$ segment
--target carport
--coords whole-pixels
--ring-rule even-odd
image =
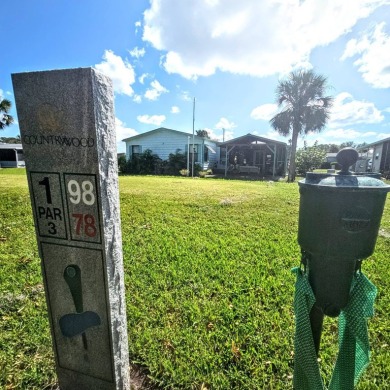
[[[279,141],[275,141],[270,139],[250,134],[242,136],[225,142],[219,143],[221,159],[225,164],[225,178],[229,172],[255,174],[261,176],[285,176],[287,161],[287,144]]]

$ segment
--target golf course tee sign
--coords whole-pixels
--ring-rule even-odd
[[[130,389],[127,334],[118,187],[117,162],[112,84],[109,79],[91,68],[72,69],[13,74],[12,78],[26,166],[37,239],[42,268],[58,378],[61,390],[74,389]]]

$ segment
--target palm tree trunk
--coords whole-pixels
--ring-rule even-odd
[[[297,124],[293,124],[292,140],[291,147],[290,160],[288,176],[288,182],[294,182],[295,180],[296,163],[295,160],[296,154],[297,142],[299,131]]]

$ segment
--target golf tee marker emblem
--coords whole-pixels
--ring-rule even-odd
[[[99,316],[97,313],[90,311],[83,311],[83,303],[81,279],[81,273],[80,268],[76,265],[70,265],[65,268],[64,274],[64,278],[69,287],[74,302],[76,313],[72,313],[66,314],[60,318],[59,323],[62,334],[66,337],[74,337],[81,334],[83,342],[84,350],[88,349],[86,330],[92,327],[100,325],[101,321]]]

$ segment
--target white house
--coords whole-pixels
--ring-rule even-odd
[[[0,167],[24,167],[25,165],[22,144],[0,144]]]
[[[194,151],[194,163],[200,164],[203,169],[213,168],[217,161],[217,142],[212,140],[187,133],[165,128],[160,128],[127,138],[122,141],[126,143],[126,160],[130,159],[133,155],[140,154],[149,149],[152,153],[157,155],[163,160],[168,160],[169,154],[178,152],[185,153],[189,150],[189,163],[191,167],[192,159],[192,151]]]
[[[390,137],[364,146],[357,149],[361,154],[365,155],[366,164],[359,164],[364,165],[364,169],[360,170],[364,172],[368,170],[377,173],[381,173],[387,175],[390,171]],[[361,159],[364,160],[364,158]]]

